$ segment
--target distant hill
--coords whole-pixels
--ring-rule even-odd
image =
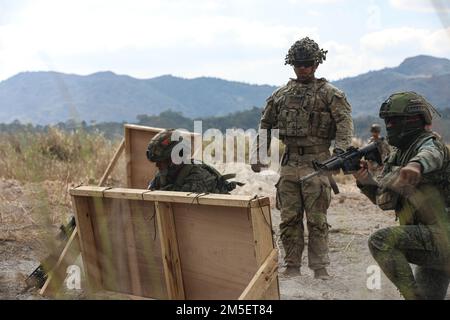
[[[442,110],[450,107],[450,60],[448,59],[421,55],[404,60],[398,67],[374,71],[354,77],[336,81],[333,84],[345,91],[350,102],[352,104],[354,116],[367,115],[376,115],[382,102],[392,93],[400,91],[414,91],[423,95],[437,108]]]
[[[42,124],[54,123],[71,119],[102,122],[107,121],[134,121],[139,114],[156,115],[169,109],[182,113],[186,116],[192,117],[222,115],[251,108],[253,106],[260,106],[275,88],[267,85],[254,85],[211,78],[184,79],[171,76],[163,76],[151,79],[142,80],[109,72],[101,72],[86,76],[72,75],[53,72],[26,72],[17,75],[0,83],[0,122],[7,123],[17,120]]]
[[[138,79],[123,75],[118,75],[111,72],[101,72],[86,76],[49,72],[24,72],[0,83],[0,123],[9,123],[17,119],[24,123],[44,124],[55,123],[71,119],[101,122],[135,122],[137,115],[157,115],[169,109],[190,118],[219,116],[263,106],[265,100],[277,87],[266,85],[255,85],[212,78],[183,79],[168,75],[150,79]],[[375,71],[333,82],[336,86],[345,91],[352,106],[354,116],[369,115],[376,115],[382,101],[393,92],[405,90],[412,90],[422,94],[439,109],[450,108],[450,60],[428,56],[417,56],[407,59],[397,67]]]

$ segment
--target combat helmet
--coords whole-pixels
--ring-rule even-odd
[[[146,155],[148,160],[152,162],[157,162],[167,160],[171,158],[171,154],[174,147],[182,141],[182,138],[178,141],[172,141],[172,134],[176,131],[173,129],[167,129],[169,130],[164,130],[153,137],[148,146]]]
[[[406,117],[410,116],[419,115],[423,118],[425,125],[431,125],[432,121],[432,112],[436,112],[435,108],[420,95],[414,92],[410,91],[411,92],[403,92],[392,94],[381,106],[379,114],[380,118],[383,119],[391,117],[400,116]]]
[[[381,126],[379,124],[375,123],[371,125],[370,132],[379,132],[377,133],[381,132]]]
[[[314,61],[318,64],[321,64],[326,58],[327,51],[320,49],[318,44],[313,40],[307,37],[297,41],[291,46],[285,59],[285,65],[295,65],[296,62],[307,61]]]

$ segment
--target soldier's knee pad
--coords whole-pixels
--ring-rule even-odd
[[[373,255],[380,251],[388,251],[392,248],[387,241],[389,233],[389,229],[385,228],[377,231],[370,236],[368,241],[368,245],[371,253]]]

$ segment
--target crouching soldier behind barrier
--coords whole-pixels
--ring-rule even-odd
[[[386,161],[383,170],[376,183],[365,166],[355,174],[357,185],[370,200],[384,210],[394,210],[401,226],[382,229],[372,234],[369,240],[370,251],[386,275],[396,286],[405,299],[445,299],[450,277],[450,225],[449,220],[450,181],[449,150],[441,139],[434,133],[426,129],[431,125],[433,107],[421,96],[413,92],[404,92],[391,95],[381,106],[380,117],[385,120],[388,142],[395,148]],[[417,266],[413,274],[410,263]]]
[[[228,194],[238,186],[242,186],[242,183],[227,180],[235,177],[235,174],[222,175],[214,168],[200,161],[190,159],[188,163],[175,164],[172,160],[172,152],[175,146],[182,142],[182,138],[177,141],[172,141],[172,135],[176,130],[164,130],[153,138],[148,145],[147,156],[148,160],[157,164],[158,171],[155,177],[150,183],[148,189],[153,190],[178,191],[184,192]]]

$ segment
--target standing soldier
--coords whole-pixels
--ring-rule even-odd
[[[383,171],[376,182],[364,166],[355,176],[359,188],[372,202],[384,210],[394,210],[401,226],[384,228],[372,234],[369,240],[369,248],[374,258],[388,278],[393,282],[405,299],[445,299],[450,277],[450,217],[448,208],[450,203],[450,153],[444,142],[433,132],[427,129],[432,123],[432,106],[421,96],[413,92],[404,92],[391,95],[381,106],[380,116],[386,123],[388,143],[395,147],[385,164]],[[414,275],[409,263],[417,265]]]
[[[312,160],[322,161],[329,158],[331,142],[335,139],[334,154],[341,153],[350,146],[353,133],[353,124],[351,116],[351,108],[343,92],[333,86],[327,80],[315,78],[315,70],[326,58],[327,51],[321,50],[316,42],[306,37],[296,42],[290,49],[284,63],[293,66],[296,77],[277,90],[269,97],[260,122],[260,129],[268,129],[268,148],[270,144],[270,129],[278,129],[280,138],[286,147],[281,166],[280,180],[277,184],[277,206],[281,211],[280,233],[285,253],[286,268],[283,275],[300,275],[301,260],[304,247],[304,231],[303,216],[305,211],[309,235],[308,246],[309,265],[317,279],[330,279],[326,267],[330,264],[328,253],[328,233],[327,212],[331,199],[330,178],[317,176],[301,185],[298,179],[314,171]],[[252,171],[259,172],[262,166],[258,158],[258,163],[252,165]],[[258,140],[258,147],[264,145]]]
[[[381,125],[374,123],[376,124],[372,124],[370,131],[372,137],[368,140],[368,144],[378,142],[378,147],[380,154],[382,162],[389,156],[390,152],[390,147],[385,138],[381,136]],[[368,168],[373,177],[377,177],[381,173],[383,166],[373,161],[369,161]]]

